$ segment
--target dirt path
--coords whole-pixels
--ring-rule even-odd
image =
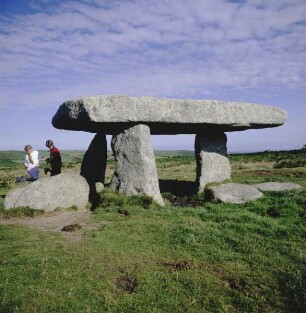
[[[82,210],[78,211],[69,211],[59,212],[47,213],[41,216],[33,217],[23,217],[19,218],[15,217],[0,219],[0,225],[21,225],[45,231],[52,232],[58,232],[62,233],[64,237],[67,242],[72,243],[77,241],[82,240],[85,230],[98,228],[102,224],[91,221],[91,215],[92,213],[88,210]],[[62,227],[73,224],[79,224],[83,228],[75,231],[61,231]]]

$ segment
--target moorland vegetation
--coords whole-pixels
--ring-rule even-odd
[[[48,223],[49,214],[29,208],[22,208],[6,211],[3,207],[3,199],[10,188],[16,187],[15,179],[25,173],[22,166],[23,152],[5,151],[0,153],[0,312],[49,312],[130,312],[244,312],[291,313],[305,312],[305,255],[306,161],[305,150],[301,150],[229,155],[233,171],[231,181],[250,184],[270,181],[293,182],[302,185],[301,190],[281,192],[265,192],[265,197],[245,204],[218,204],[205,201],[203,195],[195,194],[195,160],[192,152],[184,151],[155,152],[161,191],[166,203],[166,207],[158,207],[151,199],[144,197],[129,197],[112,193],[107,186],[101,193],[101,203],[91,214],[83,228],[80,241],[66,242],[63,232],[49,231],[20,225],[19,221],[23,219],[37,219],[44,215]],[[63,151],[64,172],[79,172],[84,151]],[[105,182],[109,183],[114,167],[114,159],[109,155]],[[64,212],[60,210],[49,215],[60,217]]]

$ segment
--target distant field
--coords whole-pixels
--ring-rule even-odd
[[[23,164],[24,160],[25,154],[23,151],[0,151],[0,168]],[[79,163],[81,162],[84,155],[85,151],[71,150],[66,150],[61,152],[63,162],[68,163]],[[48,157],[49,153],[48,151],[39,151],[39,155],[42,157]]]
[[[25,153],[22,151],[0,151],[0,168],[23,164]],[[85,152],[84,150],[62,150],[61,152],[63,163],[81,163]],[[157,150],[159,151],[154,151],[156,158],[174,157],[178,157],[176,156],[183,157],[185,156],[190,157],[194,157],[194,151],[161,151]],[[41,157],[47,157],[49,154],[49,152],[44,150],[39,152]],[[112,151],[108,151],[108,156],[111,160],[113,159],[112,155]]]
[[[298,173],[306,168],[306,150],[301,150],[283,151],[270,151],[254,153],[236,154],[231,154],[228,156],[232,166],[232,177],[237,179],[249,181],[254,180],[254,175],[264,175],[264,171],[278,175],[281,181],[287,175],[300,175]],[[172,179],[183,181],[195,181],[195,169],[196,165],[194,151],[154,151],[156,159],[158,173],[158,177],[163,180]],[[13,183],[16,178],[26,173],[23,168],[24,152],[20,151],[0,151],[0,186],[7,186]],[[62,150],[63,170],[75,171],[79,171],[85,151],[77,150]],[[108,151],[108,163],[106,173],[106,181],[110,181],[114,168],[114,158],[111,151]],[[42,157],[48,157],[48,151],[39,151]],[[46,162],[40,161],[40,169],[46,168]],[[302,180],[301,184],[306,184]],[[259,169],[261,174],[257,172]],[[268,173],[266,178],[268,180]]]
[[[261,161],[269,161],[280,162],[281,160],[285,160],[298,161],[305,162],[305,158],[306,150],[300,149],[301,150],[281,151],[269,151],[253,153],[249,153],[229,154],[230,160],[248,161],[252,161],[256,162]],[[0,167],[8,166],[16,164],[22,164],[24,159],[25,153],[22,151],[0,151]],[[185,158],[183,157],[194,159],[194,151],[180,150],[171,151],[161,150],[155,150],[154,153],[157,159],[170,158]],[[85,150],[62,150],[61,153],[63,162],[72,163],[80,163],[85,153]],[[46,157],[49,155],[48,151],[42,150],[44,151],[39,151],[40,157]],[[112,151],[108,151],[108,157],[112,160]]]
[[[282,192],[266,192],[263,198],[244,204],[217,204],[204,200],[203,194],[195,194],[193,190],[195,175],[195,159],[192,151],[155,151],[161,193],[166,203],[165,207],[158,207],[147,197],[128,197],[111,192],[107,186],[111,179],[115,164],[110,152],[106,173],[106,188],[100,193],[101,202],[94,212],[64,210],[48,214],[27,207],[8,211],[3,209],[3,199],[10,188],[16,188],[15,179],[25,173],[22,165],[24,152],[0,151],[0,312],[7,313],[73,313],[77,312],[88,313],[140,313],[197,313],[201,312],[218,313],[297,313],[306,312],[305,226],[306,210],[306,150],[296,150],[228,155],[232,168],[232,182],[255,183],[270,181],[296,182],[302,186],[301,190]],[[88,218],[79,222],[84,226],[83,230],[65,234],[59,230],[63,225],[53,229],[51,221],[57,220],[62,224],[64,216],[84,216]],[[62,151],[64,164],[63,172],[79,172],[84,151]]]

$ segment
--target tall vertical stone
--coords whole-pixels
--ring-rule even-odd
[[[104,184],[106,167],[107,159],[107,144],[106,135],[103,133],[97,133],[93,139],[89,147],[84,156],[81,167],[81,174],[87,181],[90,187],[90,194],[96,193],[96,183]]]
[[[145,195],[153,198],[154,201],[160,205],[164,205],[164,203],[160,193],[156,166],[155,159],[150,139],[150,127],[140,124],[126,129],[122,132],[113,136],[111,144],[116,163],[116,167],[114,173],[111,183],[111,189],[127,195]]]
[[[227,148],[226,146],[227,138],[225,133],[218,131],[213,132],[201,133],[196,134],[195,141],[195,150],[197,169],[197,178],[196,180],[199,186],[197,191],[202,192],[205,188],[208,183],[219,182],[223,181],[231,177],[231,168],[230,163],[227,157]]]

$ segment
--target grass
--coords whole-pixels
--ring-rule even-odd
[[[1,207],[0,214],[0,218],[4,218],[17,217],[33,217],[41,215],[45,214],[43,210],[35,210],[28,207],[20,207],[12,209],[7,211],[3,210],[3,204],[1,199],[0,202],[0,209]]]
[[[82,312],[86,313],[101,312],[236,312],[298,313],[305,311],[305,210],[306,206],[305,183],[305,168],[273,168],[277,158],[263,156],[257,160],[250,156],[248,161],[245,155],[230,160],[234,168],[232,181],[253,183],[271,180],[279,180],[302,183],[302,190],[283,192],[266,192],[265,197],[242,205],[205,203],[201,195],[183,195],[189,180],[183,178],[194,171],[195,164],[190,155],[179,157],[175,154],[157,158],[157,164],[160,175],[181,187],[179,196],[169,192],[162,194],[168,199],[166,207],[158,207],[147,197],[128,197],[110,192],[107,188],[101,193],[102,201],[99,207],[92,213],[90,222],[97,224],[98,228],[85,228],[83,240],[66,245],[61,233],[46,232],[15,225],[0,224],[0,312]],[[16,216],[31,216],[31,208],[22,208]],[[4,212],[0,198],[0,217]],[[179,205],[171,205],[174,196]],[[65,170],[78,170],[76,166]],[[108,168],[108,181],[112,171]],[[292,154],[293,162],[297,155]],[[240,168],[243,163],[246,168]]]

